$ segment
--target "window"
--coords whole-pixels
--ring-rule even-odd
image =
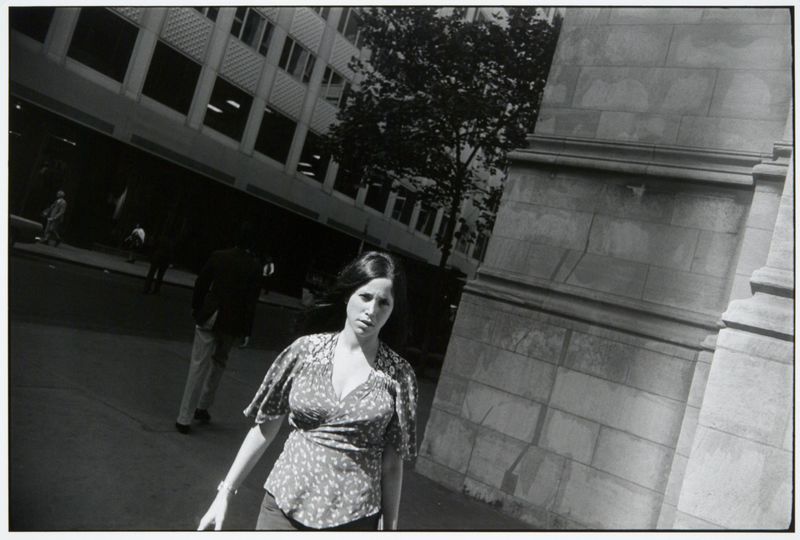
[[[266,108],[263,116],[255,144],[255,150],[276,160],[282,163],[286,162],[293,138],[296,126],[296,122],[288,117],[270,108]]]
[[[419,212],[417,221],[415,225],[416,230],[428,236],[432,234],[434,222],[435,222],[437,211],[433,208],[426,204],[422,204]]]
[[[197,63],[160,41],[158,41],[149,68],[143,89],[144,94],[183,114],[188,114],[193,97],[195,88],[201,71],[201,66]]]
[[[138,32],[137,27],[106,9],[95,7],[83,7],[80,13],[68,52],[68,56],[106,75],[119,82],[123,81],[133,49]]]
[[[439,239],[443,239],[445,235],[448,221],[449,219],[449,214],[446,212],[444,212],[441,219],[438,230],[437,234]]]
[[[358,46],[361,23],[361,19],[356,9],[349,7],[345,7],[342,12],[338,27],[338,31],[348,40],[354,45]]]
[[[485,257],[489,239],[489,236],[483,233],[479,233],[476,240],[474,249],[472,255],[473,258],[483,262]]]
[[[242,136],[252,102],[252,96],[220,77],[217,77],[205,115],[204,124],[238,141]]]
[[[308,83],[315,63],[315,56],[296,42],[296,41],[287,35],[284,45],[279,63],[280,67],[304,83]]]
[[[326,67],[322,84],[322,93],[327,101],[333,105],[339,107],[343,106],[350,92],[350,84],[344,77],[330,67]]]
[[[205,16],[212,21],[216,21],[217,16],[219,11],[219,7],[209,7],[194,7],[194,9],[201,13]]]
[[[462,222],[459,228],[460,232],[460,236],[456,240],[456,250],[462,254],[466,254],[470,241],[469,228],[464,224]]]
[[[397,191],[397,197],[392,212],[392,218],[406,225],[409,225],[415,202],[415,194],[407,188],[400,186]]]
[[[373,183],[368,186],[364,203],[368,206],[380,212],[384,212],[386,207],[391,190],[390,187],[379,183]]]
[[[354,199],[356,198],[360,184],[360,177],[349,167],[340,164],[334,184],[334,189],[345,195]]]
[[[266,56],[268,50],[274,27],[264,16],[260,14],[252,8],[242,7],[237,7],[234,17],[234,22],[231,28],[231,34],[236,37],[249,46],[257,50],[261,55]]]
[[[330,157],[327,153],[322,150],[321,140],[320,136],[308,130],[298,166],[298,171],[321,183],[324,181]]]
[[[330,11],[330,7],[326,6],[324,7],[311,7],[312,10],[325,20],[327,20],[329,16]]]
[[[54,12],[54,7],[9,7],[9,24],[10,28],[20,32],[40,42],[44,43]]]

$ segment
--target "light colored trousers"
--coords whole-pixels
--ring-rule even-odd
[[[196,326],[194,339],[185,387],[177,421],[181,424],[187,425],[191,424],[195,409],[208,409],[214,401],[215,393],[223,374],[234,339],[232,335],[216,332],[208,328],[210,324],[206,323],[204,327]]]

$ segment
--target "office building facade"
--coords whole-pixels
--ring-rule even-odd
[[[439,254],[434,238],[442,223],[442,213],[416,205],[412,191],[368,188],[326,156],[319,143],[356,80],[348,64],[352,58],[363,58],[366,52],[359,45],[359,10],[349,7],[31,7],[10,9],[10,80],[11,212],[34,217],[55,188],[65,187],[71,204],[66,229],[76,243],[114,243],[133,221],[144,221],[151,230],[193,231],[191,244],[211,248],[244,210],[273,233],[269,248],[291,261],[301,257],[299,243],[312,241],[323,252],[326,247],[348,255],[364,245],[390,250],[416,262],[438,263]],[[470,276],[480,262],[487,240],[481,237],[476,243],[459,242],[449,264]],[[484,8],[468,8],[465,16],[475,18]],[[305,255],[304,265],[315,263]]]

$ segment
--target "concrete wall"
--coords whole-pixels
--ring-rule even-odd
[[[716,339],[721,315],[732,300],[751,297],[751,274],[768,263],[770,241],[780,207],[787,160],[764,153],[778,140],[792,138],[784,130],[790,106],[788,11],[762,10],[589,8],[568,10],[536,134],[529,137],[529,146],[512,154],[513,162],[484,265],[464,291],[416,469],[448,486],[495,505],[540,529],[756,528],[767,522],[742,513],[738,521],[712,515],[724,501],[704,488],[719,479],[695,475],[717,457],[720,442],[703,429],[725,430],[717,416],[736,412],[706,405],[706,392],[729,399],[737,386],[714,385]],[[786,410],[785,390],[751,418]],[[765,477],[786,481],[786,465],[769,463]],[[746,365],[734,376],[740,385],[760,368]],[[729,475],[743,462],[734,459],[717,470]],[[788,500],[781,494],[770,510],[779,515]],[[786,436],[782,415],[769,436]],[[752,472],[764,453],[744,457]],[[773,382],[783,376],[782,368],[770,365]],[[785,454],[787,439],[769,442]],[[705,454],[692,453],[701,444]]]

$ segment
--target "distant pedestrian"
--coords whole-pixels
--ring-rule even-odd
[[[255,242],[255,230],[250,224],[242,224],[235,248],[214,251],[196,279],[192,301],[193,315],[196,324],[192,353],[183,396],[175,428],[182,433],[188,433],[193,419],[203,423],[210,421],[208,409],[212,404],[233,344],[236,339],[250,335],[260,288],[262,266],[253,249]]]
[[[174,242],[170,236],[164,231],[156,240],[151,254],[149,270],[145,280],[143,293],[146,294],[150,293],[159,294],[160,289],[165,273],[169,267],[174,254]]]
[[[48,245],[52,236],[55,241],[55,247],[61,243],[60,229],[63,222],[67,206],[64,191],[59,190],[55,201],[46,209],[42,213],[43,218],[46,220],[44,237],[40,241]]]
[[[256,525],[257,530],[397,530],[404,460],[416,456],[416,425],[417,383],[411,366],[391,348],[402,346],[406,332],[406,295],[404,274],[395,260],[385,253],[367,252],[346,266],[305,318],[305,331],[313,332],[296,340],[275,359],[245,412],[256,424],[249,430],[227,474],[218,487],[216,497],[200,522],[199,529],[222,528],[229,502],[273,440],[288,414],[290,434],[266,481],[265,493]]]
[[[135,263],[136,250],[137,251],[142,248],[145,242],[146,236],[145,230],[137,223],[129,235],[124,241],[124,244],[129,247],[129,256],[126,262]]]

